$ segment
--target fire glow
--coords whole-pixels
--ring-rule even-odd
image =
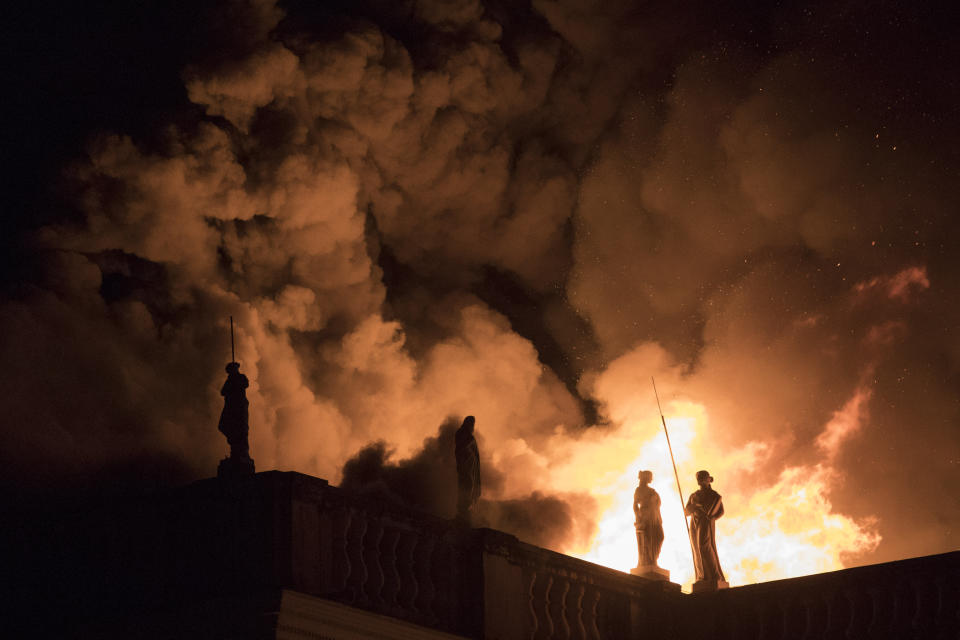
[[[709,417],[703,405],[688,401],[675,401],[664,407],[685,501],[696,487],[693,478],[698,469],[707,468],[716,479],[714,486],[723,496],[727,514],[717,521],[718,552],[727,579],[733,586],[811,574],[843,568],[846,556],[872,551],[880,541],[873,518],[859,521],[833,511],[829,498],[830,485],[840,476],[827,459],[812,465],[785,468],[770,486],[745,486],[742,479],[769,454],[769,446],[754,441],[737,450],[720,452],[711,442]],[[659,565],[671,571],[671,579],[688,589],[694,579],[690,548],[666,441],[655,415],[649,422],[627,423],[613,435],[589,445],[557,474],[573,481],[593,482],[592,492],[601,504],[602,513],[592,546],[574,556],[626,572],[636,564],[637,552],[631,503],[639,469],[653,470],[653,486],[661,496],[665,538]],[[597,468],[590,460],[602,461],[606,470]],[[847,407],[836,413],[842,416]]]

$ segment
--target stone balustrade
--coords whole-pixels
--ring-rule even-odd
[[[707,594],[698,594],[683,598],[680,637],[702,637],[702,629],[712,629],[710,636],[719,640],[773,640],[886,638],[928,640],[960,637],[960,551],[791,579],[755,584]]]
[[[678,601],[680,586],[664,582],[650,582],[613,570],[520,542],[514,537],[492,530],[477,531],[483,560],[485,637],[507,639],[601,639],[635,637],[634,629],[660,627]]]
[[[290,531],[294,544],[290,558],[293,588],[368,610],[469,637],[577,639],[625,638],[643,615],[652,620],[654,611],[664,611],[680,586],[648,582],[620,572],[519,542],[515,537],[490,529],[472,529],[332,487],[306,476],[291,476],[293,503]]]
[[[816,638],[960,638],[960,552],[914,559],[692,595],[681,594],[677,585],[646,580],[530,545],[499,531],[469,528],[392,503],[329,486],[326,481],[296,473],[268,472],[245,478],[213,479],[146,497],[91,504],[66,503],[51,510],[54,515],[17,527],[8,547],[16,550],[7,574],[18,579],[17,598],[43,602],[52,615],[33,621],[38,634],[83,630],[82,637],[113,637],[103,629],[121,629],[131,637],[274,637],[286,595],[294,593],[426,628],[441,635],[502,640],[575,639],[699,639],[776,640]]]
[[[291,518],[285,523],[292,542],[288,556],[291,588],[363,609],[446,631],[463,632],[476,625],[476,611],[470,606],[479,578],[471,565],[472,531],[448,521],[368,497],[347,492],[310,477],[295,474],[289,477],[292,502]]]

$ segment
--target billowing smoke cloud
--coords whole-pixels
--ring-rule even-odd
[[[425,439],[421,450],[408,459],[394,462],[387,442],[378,441],[366,447],[344,464],[341,487],[377,495],[381,498],[448,518],[455,517],[457,497],[457,479],[454,459],[455,433],[460,421],[452,417],[442,424],[436,436]],[[570,547],[585,548],[591,541],[595,533],[596,505],[591,496],[585,493],[548,495],[535,491],[531,495],[503,500],[481,498],[471,513],[471,525],[489,527],[508,532],[529,543],[550,548]],[[485,449],[481,434],[481,466],[484,491],[489,495],[499,495],[505,479],[503,473],[484,453]]]
[[[211,474],[226,447],[216,429],[231,314],[237,323],[237,357],[250,381],[251,451],[259,469],[292,469],[373,491],[442,515],[451,512],[447,416],[475,414],[485,459],[484,522],[561,551],[586,550],[604,504],[586,496],[637,459],[659,432],[648,377],[657,375],[667,412],[693,414],[682,473],[709,466],[747,532],[770,501],[790,501],[803,477],[816,479],[807,519],[849,523],[850,540],[816,543],[847,564],[956,549],[960,502],[947,488],[960,462],[956,267],[949,241],[955,230],[957,146],[944,128],[959,97],[956,83],[934,72],[949,39],[926,9],[889,7],[882,25],[874,8],[809,9],[745,7],[733,20],[722,8],[609,2],[360,2],[345,6],[232,0],[210,15],[210,48],[199,47],[182,73],[185,115],[143,140],[116,131],[101,135],[64,173],[76,215],[41,226],[29,245],[44,269],[0,304],[1,462],[7,484],[178,482]]]

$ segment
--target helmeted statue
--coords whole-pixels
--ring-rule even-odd
[[[722,498],[711,486],[713,479],[707,470],[697,471],[696,477],[700,489],[690,495],[684,512],[691,517],[690,524],[696,580],[693,586],[694,591],[728,587],[720,565],[716,546],[715,521],[724,514]]]
[[[220,393],[224,398],[224,407],[221,413],[218,430],[225,435],[230,446],[230,456],[221,461],[217,475],[253,474],[254,470],[254,462],[249,455],[248,432],[248,409],[249,403],[246,397],[246,390],[250,384],[247,377],[239,371],[239,363],[231,362],[226,365],[227,378],[223,385]]]
[[[480,466],[479,453],[477,442],[473,434],[476,419],[472,416],[467,416],[455,433],[455,454],[458,484],[457,520],[468,521],[469,511],[479,498],[481,491]]]
[[[653,478],[652,472],[648,470],[641,470],[638,475],[639,483],[634,493],[633,502],[638,549],[638,569],[656,567],[664,538],[662,520],[660,511],[661,501],[659,494],[649,485]]]

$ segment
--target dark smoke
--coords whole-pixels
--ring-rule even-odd
[[[436,436],[424,440],[421,450],[407,460],[391,461],[392,453],[387,442],[377,441],[363,448],[353,457],[344,463],[341,484],[343,488],[369,493],[374,493],[394,502],[425,511],[441,517],[452,518],[455,512],[457,489],[457,476],[453,457],[454,437],[458,424],[454,418],[441,425]]]
[[[457,498],[457,480],[454,456],[454,435],[459,423],[458,418],[450,418],[441,425],[436,436],[424,440],[421,450],[410,458],[394,461],[388,443],[379,440],[364,448],[344,464],[341,486],[347,489],[376,495],[383,499],[447,518],[454,517]],[[596,503],[588,494],[545,495],[536,491],[528,496],[509,499],[490,499],[481,497],[471,516],[471,525],[493,528],[513,534],[525,542],[548,548],[581,548],[592,539],[595,532]],[[486,491],[495,495],[503,486],[502,473],[484,455],[481,447],[481,469],[482,481]]]

